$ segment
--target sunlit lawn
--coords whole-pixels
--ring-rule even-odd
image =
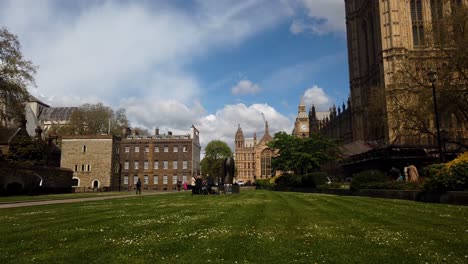
[[[5,209],[0,209],[0,263],[251,263],[468,263],[468,207],[355,197],[344,197],[314,194],[272,192],[266,191],[245,191],[239,195],[192,196],[187,192],[68,204]]]
[[[40,195],[32,195],[14,196],[0,197],[0,204],[5,203],[19,202],[38,201],[49,200],[70,199],[85,198],[92,197],[111,196],[120,195],[133,194],[133,192],[90,192],[88,193],[80,193],[62,194]]]

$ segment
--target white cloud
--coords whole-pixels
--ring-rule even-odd
[[[280,113],[272,107],[266,104],[253,104],[249,106],[242,104],[228,105],[212,114],[206,113],[205,109],[197,102],[190,106],[185,105],[173,100],[169,101],[164,100],[160,101],[149,98],[144,100],[133,98],[127,98],[121,102],[121,107],[126,107],[128,119],[134,120],[133,126],[140,126],[148,129],[153,132],[156,127],[160,128],[160,133],[166,133],[170,131],[177,134],[184,134],[188,133],[192,122],[200,132],[200,140],[203,149],[212,140],[223,140],[234,150],[234,136],[240,123],[245,137],[253,137],[253,133],[256,132],[259,139],[263,136],[264,130],[263,113],[269,124],[270,134],[273,136],[275,132],[284,131],[290,133],[292,130],[292,123],[290,119]]]
[[[290,133],[292,130],[292,123],[290,119],[277,111],[272,107],[266,104],[253,104],[249,106],[241,103],[240,104],[230,105],[226,105],[223,109],[219,110],[214,114],[207,115],[200,118],[195,124],[200,132],[201,142],[203,146],[212,140],[217,139],[225,141],[232,149],[234,152],[234,136],[237,130],[239,123],[243,131],[245,137],[253,137],[253,133],[256,132],[259,140],[264,133],[264,124],[262,114],[263,113],[269,124],[269,129],[272,136],[277,132],[284,131]]]
[[[260,88],[257,84],[255,84],[248,80],[241,80],[231,89],[232,93],[232,94],[237,95],[254,94],[258,93],[261,89]]]
[[[314,105],[318,111],[328,111],[329,107],[332,105],[332,101],[328,95],[326,94],[324,90],[316,85],[315,85],[311,88],[307,89],[304,93],[304,102],[306,106],[310,106]]]
[[[163,3],[150,2],[94,1],[78,4],[79,8],[72,9],[64,7],[70,5],[59,1],[37,1],[8,0],[0,2],[0,24],[6,26],[14,33],[18,35],[23,47],[23,54],[40,66],[36,79],[39,88],[31,91],[34,95],[42,94],[49,98],[48,102],[52,105],[63,105],[71,102],[66,97],[74,96],[75,106],[91,98],[98,98],[102,101],[109,101],[115,105],[121,98],[151,94],[184,102],[197,97],[200,87],[195,77],[184,68],[195,59],[214,49],[238,44],[258,32],[274,26],[287,16],[280,3],[259,0],[235,2],[229,1],[200,1],[189,11],[179,7],[171,6],[171,2]],[[176,89],[169,85],[178,80]],[[182,83],[189,83],[185,88]]]
[[[307,32],[320,35],[330,33],[345,33],[345,4],[343,0],[298,0],[290,5],[292,5],[296,15],[302,12],[305,7],[306,11],[305,17],[301,18],[295,17],[290,27],[290,31],[294,34],[297,34]]]

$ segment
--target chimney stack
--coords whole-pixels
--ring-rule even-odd
[[[155,130],[155,135],[159,135],[159,129],[158,126]]]

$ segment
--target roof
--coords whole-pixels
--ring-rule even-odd
[[[37,98],[32,95],[29,95],[28,101],[29,100],[31,102],[36,102],[45,106],[50,107],[50,106],[46,104]]]
[[[84,139],[82,140],[89,139],[111,139],[115,136],[111,135],[103,134],[105,135],[70,135],[62,136],[62,140],[77,140]]]
[[[60,121],[69,120],[71,116],[78,108],[79,107],[50,107],[52,108],[45,109],[39,117],[40,120],[45,121]]]
[[[357,140],[347,144],[345,144],[339,147],[340,150],[343,157],[348,157],[364,153],[374,149],[375,148],[361,140]]]
[[[3,145],[7,145],[12,137],[13,137],[17,134],[20,129],[21,128],[0,128],[0,144]]]

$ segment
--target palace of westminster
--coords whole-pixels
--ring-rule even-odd
[[[350,96],[346,105],[332,107],[326,112],[317,111],[313,105],[307,110],[302,99],[300,103],[292,134],[298,137],[307,137],[312,133],[318,132],[338,140],[344,145],[365,146],[359,148],[369,150],[371,146],[375,148],[412,149],[435,150],[437,145],[434,113],[430,112],[425,115],[429,121],[428,134],[413,130],[404,125],[404,118],[396,115],[392,108],[395,98],[391,96],[392,90],[400,85],[395,77],[399,63],[411,56],[418,56],[432,50],[427,43],[431,29],[445,13],[455,12],[459,8],[467,8],[468,0],[384,0],[380,1],[366,0],[345,0],[350,86]],[[271,177],[271,159],[272,153],[265,144],[271,139],[268,128],[268,123],[265,123],[265,132],[261,140],[257,140],[256,134],[251,138],[244,138],[240,125],[235,135],[236,166],[238,170],[238,180],[251,181],[255,179]],[[468,139],[468,125],[466,117],[458,118],[452,113],[443,113],[443,109],[439,109],[441,130],[444,134],[444,142],[457,142],[458,144],[443,143],[445,151],[465,151]],[[371,93],[375,93],[382,98],[371,97]],[[465,97],[466,99],[466,83],[464,83]],[[377,114],[374,109],[382,109]]]
[[[345,0],[350,90],[349,100],[340,106],[333,106],[327,111],[320,111],[313,106],[306,106],[301,98],[292,134],[298,137],[308,137],[312,133],[320,133],[339,140],[342,146],[351,145],[348,157],[355,157],[373,149],[417,149],[436,154],[437,145],[434,112],[428,112],[424,116],[428,121],[425,133],[410,129],[404,124],[408,121],[396,114],[393,90],[404,85],[395,78],[399,65],[410,57],[414,58],[426,54],[436,54],[427,41],[432,28],[445,13],[468,7],[468,0]],[[156,128],[154,136],[141,136],[124,133],[125,137],[99,136],[63,137],[61,145],[61,162],[59,166],[73,171],[73,186],[86,188],[115,187],[131,187],[141,177],[147,189],[173,189],[177,181],[189,181],[192,176],[200,175],[200,144],[198,131],[193,125],[188,133],[180,135],[162,134]],[[234,138],[237,173],[237,180],[250,181],[272,177],[271,159],[274,153],[266,146],[272,139],[267,121],[265,121],[264,134],[258,138],[256,134],[246,138],[240,124]],[[50,124],[66,124],[67,118],[77,108],[69,107],[51,107],[33,98],[26,110],[27,123],[24,129],[31,136],[39,125],[46,132]],[[444,134],[444,147],[445,153],[466,150],[468,135],[467,119],[440,109],[440,127]],[[418,101],[406,93],[401,97],[411,104]],[[462,84],[465,93],[457,97],[468,99],[466,81]],[[7,150],[7,146],[0,145],[0,153]],[[439,90],[445,88],[436,81]],[[429,80],[422,79],[429,88]],[[13,128],[11,135],[19,132]],[[10,141],[10,136],[0,143]],[[467,39],[466,33],[461,38]]]

